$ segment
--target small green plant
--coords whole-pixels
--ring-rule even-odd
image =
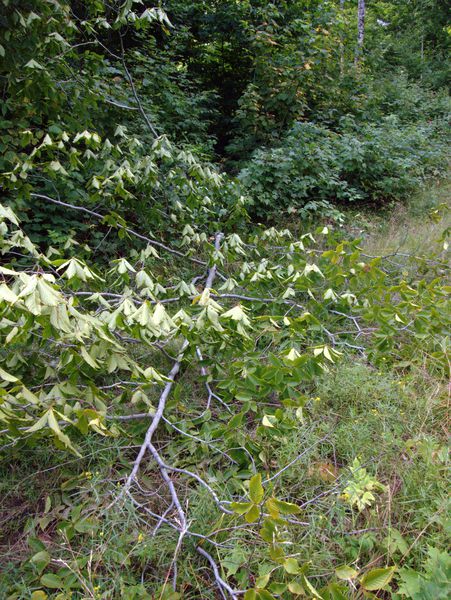
[[[358,458],[355,458],[350,469],[350,480],[344,489],[341,498],[351,505],[351,507],[356,506],[359,511],[371,506],[376,499],[373,492],[380,492],[385,491],[386,487],[368,473],[366,469],[361,464]]]
[[[400,570],[397,594],[400,598],[409,598],[412,600],[446,600],[449,596],[449,592],[451,584],[451,557],[449,553],[445,551],[441,551],[431,546],[428,550],[428,558],[424,563],[422,572],[405,568]]]

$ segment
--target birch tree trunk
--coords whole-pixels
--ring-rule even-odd
[[[365,29],[365,0],[358,0],[358,31],[356,51],[355,58],[355,65],[357,66],[361,59],[363,49]]]
[[[340,35],[340,77],[343,77],[344,71],[344,46],[343,33],[341,30]],[[341,18],[343,18],[344,10],[344,4],[345,0],[340,0],[340,4]]]

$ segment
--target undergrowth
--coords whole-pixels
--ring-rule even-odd
[[[206,415],[203,406],[203,385],[188,369],[181,374],[166,408],[176,415],[176,424],[190,435],[174,443],[170,426],[163,424],[158,437],[159,447],[173,463],[186,468],[195,467],[226,495],[237,493],[236,474],[229,460],[239,460],[238,480],[246,481],[253,473],[242,456],[243,447],[258,453],[259,470],[265,479],[285,465],[272,490],[275,497],[301,509],[291,524],[287,523],[283,530],[284,548],[300,581],[307,573],[309,584],[325,598],[362,598],[362,590],[356,587],[355,578],[388,565],[397,565],[391,588],[391,598],[444,598],[449,582],[449,562],[446,551],[449,537],[448,454],[446,431],[450,395],[440,371],[431,371],[429,350],[417,347],[415,359],[395,360],[382,354],[366,357],[352,350],[329,370],[298,388],[304,399],[298,406],[286,406],[283,418],[277,411],[276,395],[262,400],[268,420],[263,428],[249,413],[240,433],[216,427],[217,409]],[[110,599],[217,598],[217,589],[204,562],[195,553],[196,540],[186,540],[186,551],[177,561],[178,591],[170,591],[178,537],[145,516],[138,504],[159,515],[171,500],[153,461],[143,463],[135,502],[115,502],[148,426],[146,419],[116,422],[116,435],[105,437],[74,432],[72,438],[82,454],[78,458],[65,451],[48,452],[48,445],[12,445],[0,476],[2,535],[1,539],[2,569],[0,596],[13,600],[45,598],[45,593],[60,600],[81,597]],[[277,594],[285,590],[283,597],[318,597],[295,580],[288,589],[251,526],[245,523],[230,524],[218,511],[208,491],[175,476],[181,502],[189,511],[195,531],[213,531],[220,544],[213,553],[224,577],[241,588],[251,586]],[[354,217],[347,236],[364,231],[363,250],[380,255],[398,253],[409,277],[425,276],[409,252],[419,217],[400,208],[393,212],[389,221],[367,227],[364,215]],[[424,211],[419,230],[424,230],[422,253],[442,253],[444,223],[427,222]],[[145,354],[156,369],[166,372],[171,363],[163,353]],[[158,400],[158,388],[149,389],[147,402],[154,406]],[[441,209],[443,188],[439,188],[433,210]],[[138,345],[131,350],[137,360],[145,348]],[[227,453],[226,460],[210,451],[218,447]],[[395,265],[386,271],[389,279],[396,270]],[[386,597],[386,587],[374,597]],[[167,353],[181,349],[169,344]],[[54,570],[47,570],[50,555]],[[201,419],[192,415],[201,410]]]
[[[420,370],[395,372],[356,361],[342,365],[316,383],[302,412],[296,415],[298,426],[277,440],[268,440],[263,449],[269,466],[289,464],[304,449],[311,449],[278,480],[277,494],[285,500],[304,505],[301,518],[306,526],[296,526],[291,537],[290,554],[297,557],[300,563],[310,566],[310,576],[318,587],[328,582],[339,565],[346,564],[358,570],[394,562],[406,569],[421,571],[431,549],[446,552],[449,530],[447,515],[449,510],[446,433],[444,425],[448,408],[447,388]],[[94,556],[86,586],[103,598],[157,598],[175,547],[175,540],[162,530],[155,535],[146,520],[130,505],[105,512],[115,485],[120,483],[140,432],[126,427],[127,439],[113,441],[90,437],[82,444],[83,459],[66,458],[62,461],[43,448],[17,452],[14,462],[15,469],[2,471],[2,598],[29,598],[34,588],[27,580],[36,567],[28,559],[45,548],[68,564],[81,552],[87,557]],[[268,568],[265,550],[257,547],[250,560],[246,550],[253,536],[239,528],[232,537],[233,546],[220,552],[225,574],[243,581],[249,576],[264,575]],[[371,506],[361,511],[348,509],[344,497],[351,477],[348,466],[355,460],[384,486]],[[189,558],[179,563],[179,577],[184,583],[183,598],[214,597],[216,593],[198,561]],[[221,523],[207,494],[186,488],[183,500],[192,508],[192,518],[208,524],[212,529]],[[157,475],[149,464],[142,477],[144,484],[158,493],[165,495]],[[89,523],[77,520],[80,509]],[[22,578],[16,578],[19,564]]]

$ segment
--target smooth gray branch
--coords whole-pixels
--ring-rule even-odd
[[[203,266],[207,266],[207,262],[186,255],[181,252],[169,247],[161,242],[148,237],[120,223],[116,223],[116,227],[125,231],[141,240],[145,241],[149,244],[157,247],[182,258]],[[75,205],[55,199],[43,194],[35,193],[30,193],[31,197],[37,198],[65,207],[80,211],[103,221],[105,216],[99,213],[86,208],[82,206]]]

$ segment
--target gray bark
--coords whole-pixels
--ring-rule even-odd
[[[344,48],[343,35],[341,32],[340,37],[340,77],[342,77],[344,73]],[[345,0],[340,0],[340,9],[343,15],[344,8],[344,4]]]
[[[355,59],[355,64],[357,65],[361,59],[363,48],[364,43],[365,25],[365,11],[366,9],[365,4],[365,0],[358,0],[358,31],[356,52]]]

